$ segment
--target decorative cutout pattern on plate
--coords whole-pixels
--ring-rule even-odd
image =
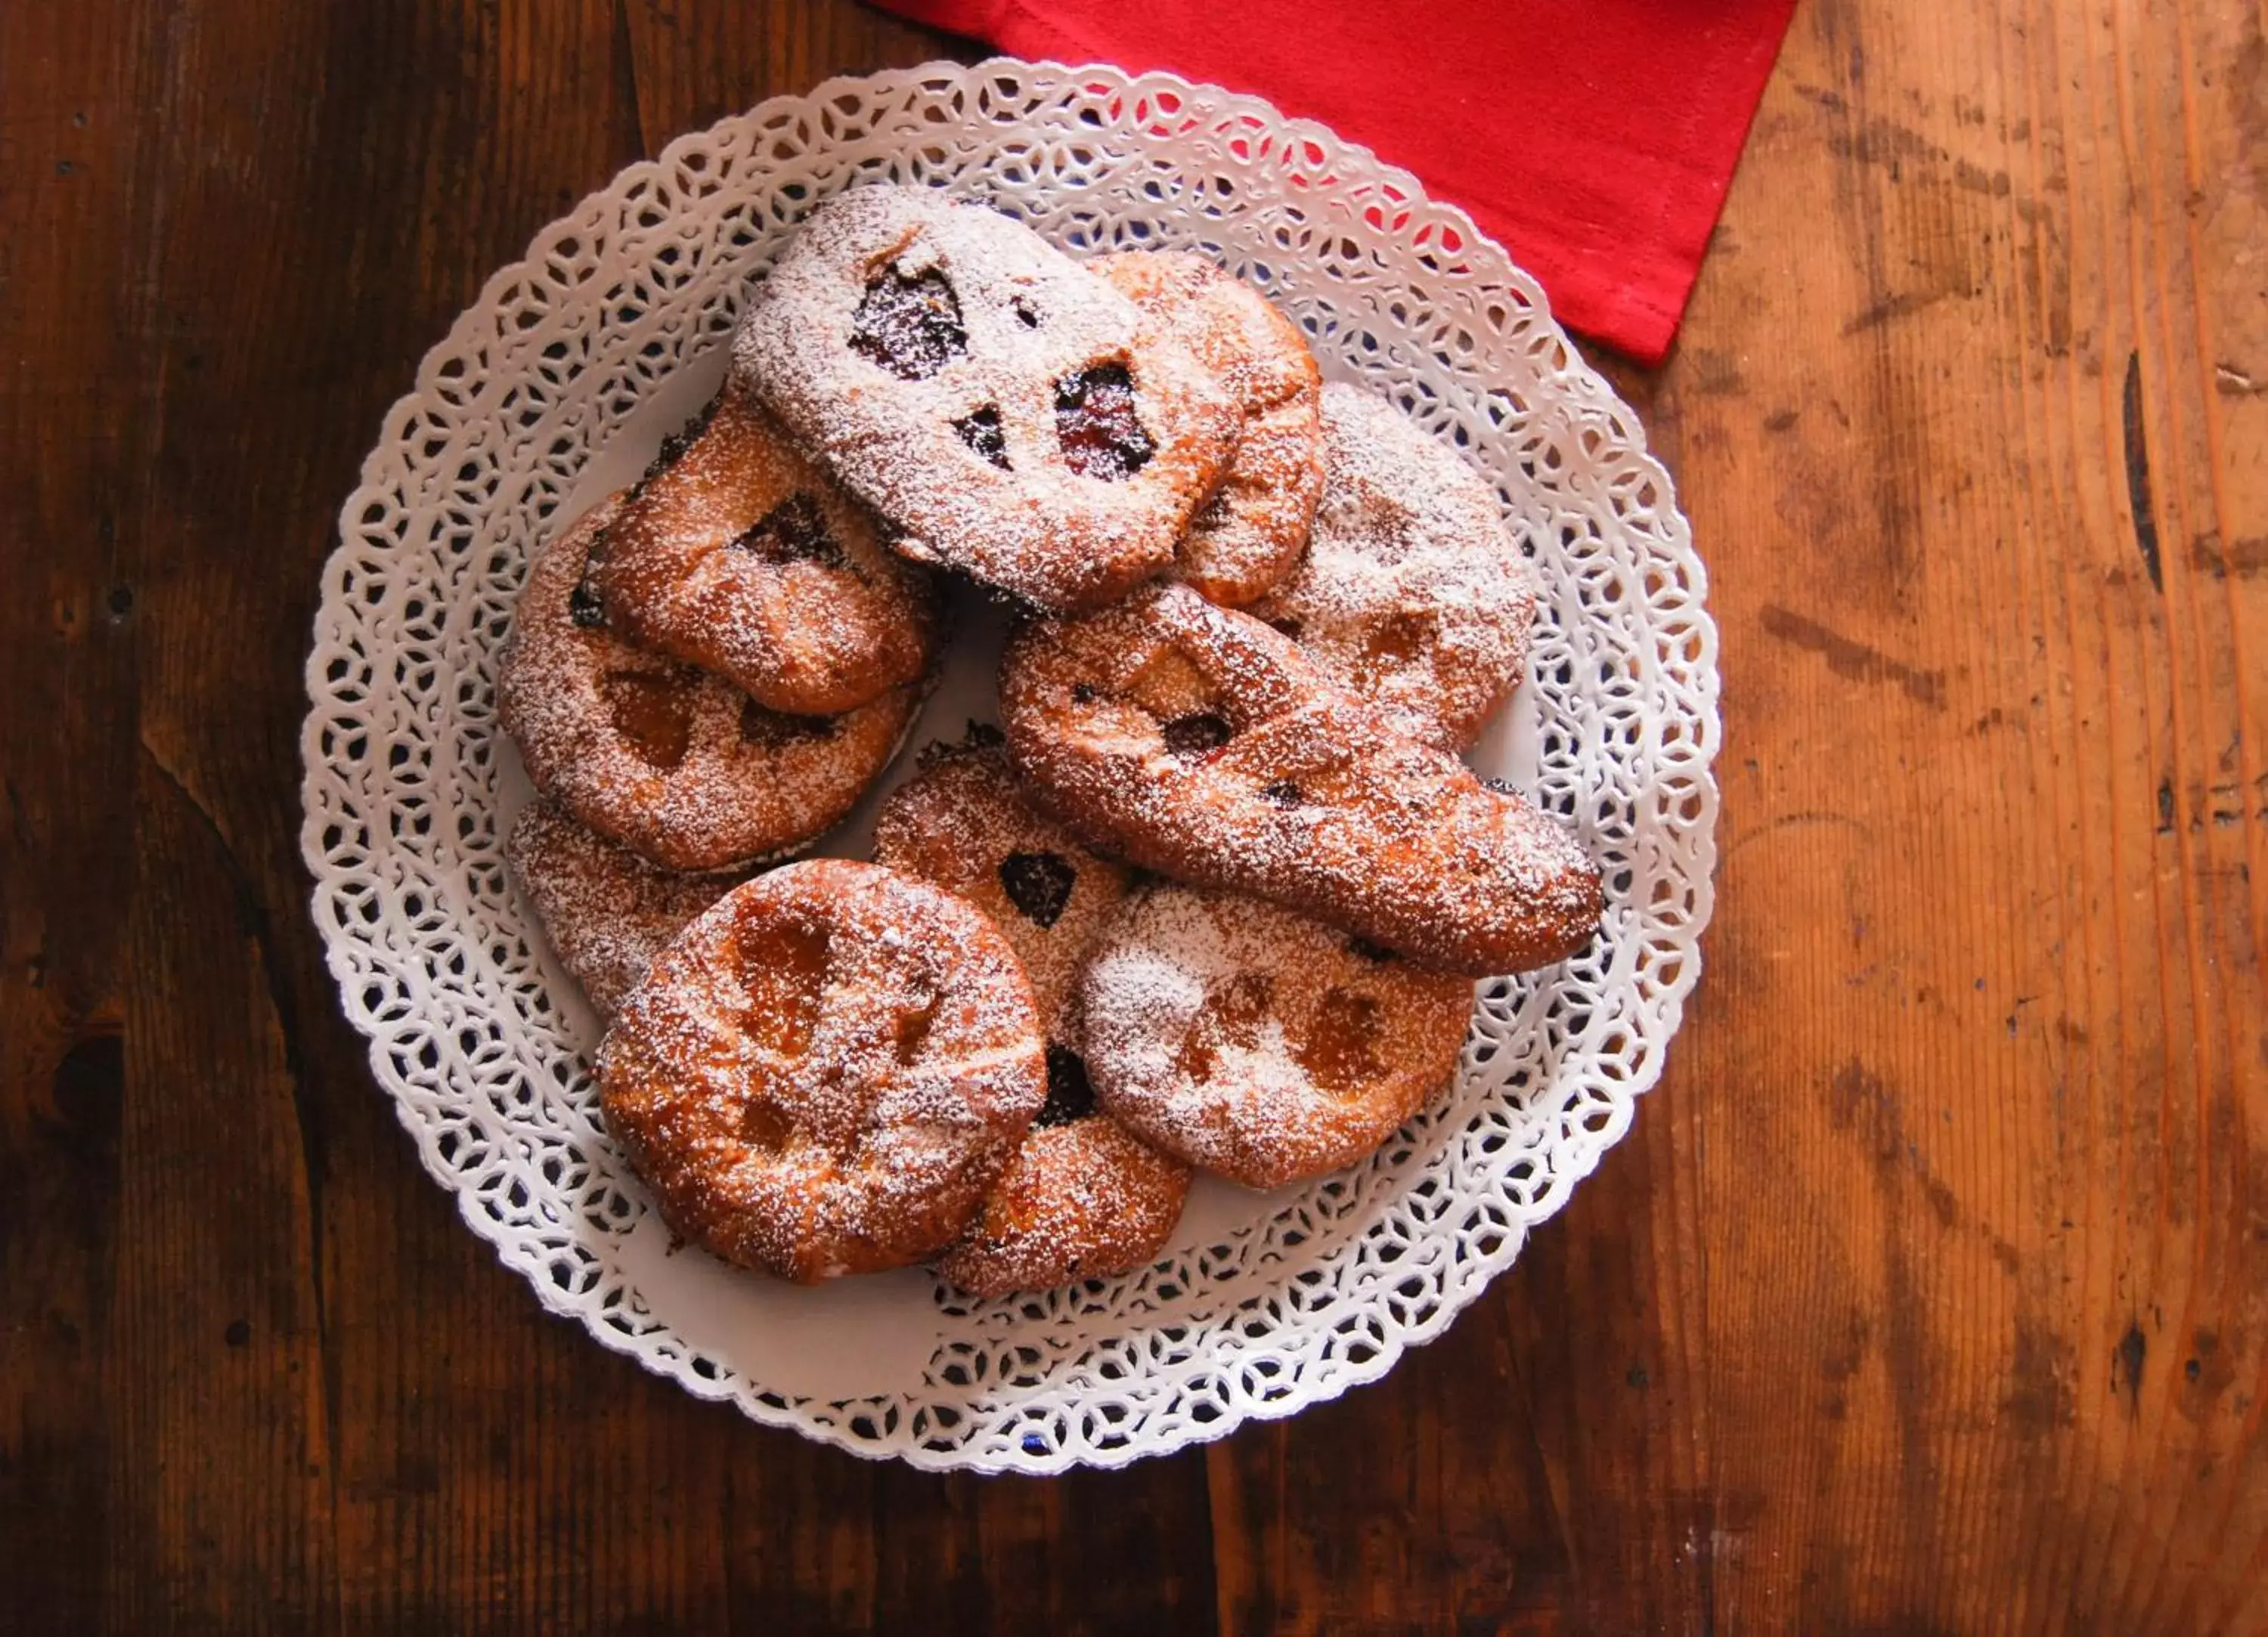
[[[1718,741],[1716,637],[1688,526],[1633,415],[1568,345],[1535,284],[1456,209],[1429,201],[1411,176],[1260,101],[1164,75],[999,60],[834,80],[674,141],[542,231],[423,360],[343,509],[308,663],[302,843],[332,974],[426,1166],[549,1307],[694,1392],[865,1455],[998,1472],[1124,1464],[1336,1396],[1442,1331],[1624,1133],[1677,1026],[1712,903]],[[895,1391],[836,1402],[777,1391],[656,1317],[625,1268],[624,1248],[651,1206],[606,1139],[578,1046],[545,989],[533,925],[502,868],[492,666],[526,562],[591,458],[681,363],[714,356],[793,223],[822,196],[873,179],[939,184],[1007,209],[1071,250],[1197,246],[1254,282],[1305,327],[1328,374],[1384,392],[1491,477],[1547,587],[1532,667],[1541,733],[1540,799],[1570,821],[1605,870],[1609,907],[1597,943],[1558,970],[1485,986],[1455,1093],[1362,1168],[1256,1205],[1249,1224],[1143,1274],[1010,1302],[968,1303],[940,1286],[909,1320],[937,1332],[926,1365]]]

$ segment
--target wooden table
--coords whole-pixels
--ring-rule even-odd
[[[301,658],[335,514],[387,405],[488,272],[618,166],[767,93],[953,48],[836,0],[302,4],[279,0],[14,0],[0,6],[0,956],[1,1623],[23,1631],[241,1627],[928,1629],[2258,1633],[2268,1628],[2268,47],[2257,0],[2026,0],[1961,6],[1806,0],[1772,82],[1674,362],[1616,378],[1646,417],[1712,565],[1725,676],[1722,858],[1706,978],[1636,1127],[1487,1297],[1380,1386],[1201,1451],[1056,1482],[943,1479],[858,1462],[696,1401],[542,1314],[423,1175],[337,1009],[306,910],[295,793]]]

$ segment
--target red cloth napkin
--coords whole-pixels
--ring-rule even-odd
[[[1672,340],[1795,0],[878,0],[886,9],[1029,58],[1109,62],[1137,72],[1154,67],[1265,97],[1287,114],[1315,119],[1417,175],[1433,196],[1462,206],[1541,282],[1561,319],[1647,363],[1660,363]]]

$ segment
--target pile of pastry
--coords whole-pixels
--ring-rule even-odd
[[[499,711],[541,795],[511,834],[507,856],[558,954],[608,1024],[596,1066],[606,1121],[675,1232],[740,1265],[803,1281],[924,1262],[976,1295],[1042,1288],[1145,1266],[1171,1236],[1193,1168],[1269,1189],[1359,1162],[1449,1083],[1466,1033],[1475,978],[1557,961],[1591,937],[1602,909],[1597,870],[1551,818],[1459,760],[1523,672],[1538,587],[1485,481],[1387,402],[1322,379],[1300,332],[1254,290],[1197,254],[1131,252],[1076,263],[1010,217],[921,188],[865,187],[817,209],[753,298],[721,393],[630,488],[560,531],[534,561],[499,668]],[[791,858],[850,811],[908,739],[945,640],[939,593],[949,576],[979,584],[1016,610],[998,683],[999,723],[926,749],[879,817],[872,862]]]

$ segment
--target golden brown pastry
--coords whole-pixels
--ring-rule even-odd
[[[578,824],[556,802],[540,797],[524,808],[504,843],[504,857],[515,880],[535,910],[549,943],[602,1020],[608,1020],[644,976],[653,959],[685,926],[746,877],[742,872],[683,874],[660,870],[632,851]]]
[[[959,893],[989,914],[1015,949],[1031,981],[1048,1044],[1049,1095],[1040,1113],[963,1237],[938,1259],[939,1272],[957,1286],[982,1296],[1129,1272],[1152,1260],[1178,1221],[1188,1186],[1188,1168],[1131,1136],[1095,1105],[1079,1046],[1079,980],[1088,954],[1125,898],[1130,880],[1124,867],[1095,855],[1020,796],[995,730],[972,729],[969,743],[925,752],[924,770],[890,796],[876,822],[875,858]]]
[[[1300,560],[1324,481],[1321,375],[1300,331],[1256,290],[1197,252],[1161,251],[1107,254],[1086,264],[1174,333],[1225,387],[1242,416],[1236,453],[1211,500],[1197,513],[1180,546],[1172,574],[1217,603],[1241,606],[1270,589]]]
[[[671,443],[608,528],[603,551],[593,554],[585,591],[595,595],[611,628],[626,641],[723,676],[767,708],[817,716],[852,709],[923,675],[931,663],[937,625],[934,589],[923,571],[885,549],[872,514],[798,451],[741,382],[729,379],[703,422]]]
[[[1322,391],[1326,481],[1306,557],[1286,579],[1247,609],[1298,642],[1324,670],[1380,708],[1399,731],[1454,752],[1469,747],[1523,676],[1539,596],[1535,576],[1501,517],[1494,493],[1478,474],[1388,402],[1352,387],[1332,382]]]
[[[674,1231],[733,1262],[805,1282],[915,1263],[939,1251],[962,1231],[1046,1097],[1043,1041],[1028,985],[1009,944],[979,910],[939,888],[876,865],[827,858],[785,866],[734,889],[674,941],[625,1004],[599,1054],[599,1082],[606,1120]]]
[[[995,1296],[1131,1272],[1154,1261],[1180,1220],[1190,1178],[1188,1165],[1146,1142],[1117,1119],[1094,1111],[1090,1100],[1086,1113],[1057,1117],[1052,1102],[1033,1123],[961,1237],[935,1261],[938,1273],[954,1286],[978,1296]]]
[[[1517,796],[1489,787],[1449,754],[1395,732],[1377,708],[1335,683],[1289,639],[1244,613],[1213,606],[1186,586],[1159,584],[1094,617],[1035,620],[1012,639],[1003,663],[1000,699],[1011,756],[1040,797],[1087,841],[1180,879],[1268,897],[1440,969],[1474,975],[1515,972],[1564,958],[1592,937],[1602,907],[1598,872],[1559,826]]]
[[[1141,892],[1106,933],[1082,980],[1090,1073],[1102,1105],[1145,1139],[1189,1163],[1254,1188],[1271,1188],[1343,1168],[1369,1155],[1450,1080],[1469,1027],[1472,982],[1424,969],[1307,917],[1249,897],[1160,884]]]
[[[1046,608],[1097,608],[1168,566],[1189,518],[1211,493],[1234,448],[1236,409],[1187,349],[1110,287],[1008,217],[921,187],[865,186],[819,207],[769,275],[734,341],[734,363],[791,431],[895,526],[897,550],[948,566]]]
[[[701,872],[747,865],[797,850],[843,817],[891,760],[911,725],[924,693],[922,682],[902,684],[859,708],[832,717],[789,716],[762,707],[725,680],[625,642],[608,627],[605,610],[583,584],[586,561],[617,511],[618,500],[601,503],[544,549],[534,563],[498,664],[497,691],[500,722],[519,747],[531,780],[584,824],[668,870]]]

